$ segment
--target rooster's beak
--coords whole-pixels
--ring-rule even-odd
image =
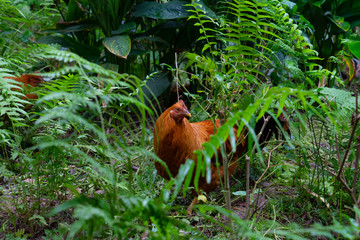
[[[188,112],[187,111],[184,115],[187,119],[191,118],[191,114]]]

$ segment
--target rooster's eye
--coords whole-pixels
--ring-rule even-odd
[[[180,111],[180,108],[178,108],[174,109],[178,112]]]

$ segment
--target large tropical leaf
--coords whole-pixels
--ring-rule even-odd
[[[166,3],[149,2],[147,1],[137,5],[133,13],[133,16],[138,17],[146,17],[156,19],[170,19],[187,18],[189,15],[188,11],[188,7],[185,7],[186,2],[178,0],[176,0]]]
[[[190,8],[185,1],[177,0],[173,0],[173,1],[166,3],[149,2],[147,1],[137,5],[133,13],[133,16],[138,17],[146,17],[156,19],[165,19],[163,20],[171,19],[188,18],[190,15],[188,11]],[[199,0],[198,3],[201,9],[210,17],[215,18],[216,14],[208,7],[204,4],[202,0]]]
[[[103,42],[104,45],[110,52],[119,57],[124,58],[126,59],[131,49],[131,41],[129,35],[116,35],[116,36],[105,38]]]
[[[360,41],[350,40],[349,41],[348,39],[343,41],[344,44],[348,45],[349,49],[354,56],[359,59],[360,59]]]
[[[152,100],[155,96],[156,98],[158,97],[170,86],[170,82],[167,73],[162,72],[164,73],[158,73],[151,76],[146,82],[146,86],[143,87],[142,90],[147,99]]]

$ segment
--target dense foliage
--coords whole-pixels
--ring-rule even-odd
[[[354,0],[332,1],[292,1],[269,0],[251,1],[174,0],[170,1],[114,0],[48,0],[14,1],[0,0],[0,209],[1,239],[169,239],[226,239],[230,238],[269,239],[358,239],[360,232],[360,160],[360,121],[358,93],[360,73],[360,39],[359,30],[360,2]],[[162,162],[153,151],[153,125],[160,113],[180,98],[185,100],[192,115],[192,121],[220,119],[222,125],[201,150],[196,151],[197,167],[190,159],[180,167],[179,174],[167,181],[157,176],[154,161]],[[235,145],[233,126],[249,129],[249,146],[245,157],[240,160],[236,175],[225,177],[220,189],[207,195],[207,202],[196,205],[193,215],[187,215],[185,210],[198,186],[199,177],[210,178],[209,164],[217,149],[223,149],[227,138]],[[290,124],[291,136],[274,139],[262,150],[254,130],[256,121],[266,115],[277,116],[284,114]],[[19,81],[24,74],[41,75],[44,80],[38,87],[32,87]],[[233,157],[230,153],[224,160],[227,165]],[[193,171],[195,184],[190,184]]]

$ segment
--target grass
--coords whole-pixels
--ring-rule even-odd
[[[182,186],[174,182],[168,182],[157,176],[154,165],[152,126],[156,118],[154,109],[147,109],[138,89],[139,80],[134,77],[118,74],[93,65],[75,56],[69,56],[72,61],[71,72],[66,77],[44,84],[40,101],[30,110],[21,125],[1,116],[5,128],[12,133],[1,145],[0,212],[0,238],[59,239],[85,239],[139,238],[145,234],[154,239],[185,238],[203,239],[208,238],[222,239],[231,236],[226,221],[230,216],[234,223],[234,236],[255,239],[263,236],[285,238],[291,234],[311,238],[311,229],[323,237],[332,232],[333,236],[351,236],[355,239],[360,229],[353,224],[355,216],[349,196],[328,172],[328,168],[336,169],[336,154],[330,146],[334,146],[333,124],[306,111],[302,117],[307,124],[303,126],[298,115],[292,116],[292,131],[294,139],[289,143],[277,148],[279,140],[271,142],[262,153],[264,162],[257,156],[252,163],[250,175],[252,191],[256,187],[257,191],[252,195],[253,203],[249,219],[245,221],[245,165],[242,161],[231,182],[232,194],[232,215],[224,209],[224,197],[220,188],[209,194],[207,203],[197,204],[194,215],[186,216],[185,211],[192,198],[189,190],[184,197],[181,190],[177,196],[175,189]],[[350,135],[345,133],[339,136],[339,152],[343,155]],[[49,59],[56,55],[60,62],[62,57],[68,61],[68,56],[63,52],[51,49]],[[354,172],[347,163],[345,177],[350,181]],[[89,70],[81,67],[88,64],[94,67]],[[321,223],[326,226],[314,226],[313,223]],[[58,72],[68,69],[66,64]],[[340,232],[346,226],[348,233]]]
[[[97,204],[106,204],[121,216],[127,212],[123,207],[134,199],[153,201],[155,208],[159,210],[165,207],[164,214],[173,219],[186,225],[185,229],[197,230],[200,237],[221,239],[228,235],[224,224],[226,217],[215,209],[211,210],[207,205],[224,206],[224,199],[220,189],[209,194],[207,204],[199,204],[192,216],[186,216],[184,211],[192,199],[189,193],[185,198],[180,195],[172,201],[161,203],[162,190],[166,188],[167,182],[156,175],[152,159],[137,152],[127,161],[117,159],[103,158],[99,151],[94,149],[104,147],[95,139],[91,139],[86,131],[78,134],[69,133],[69,128],[65,125],[54,131],[52,124],[45,127],[50,133],[57,132],[57,136],[45,135],[44,128],[38,128],[34,135],[33,141],[56,141],[61,138],[83,146],[85,153],[104,168],[113,170],[116,174],[115,185],[108,181],[111,180],[89,162],[84,160],[82,155],[74,153],[58,146],[20,150],[15,156],[12,150],[11,158],[3,160],[8,173],[2,177],[1,213],[2,219],[1,224],[3,231],[1,238],[21,237],[38,238],[45,235],[50,238],[68,236],[69,232],[75,237],[86,237],[86,231],[74,232],[69,224],[82,217],[77,209],[87,207],[88,211],[95,211]],[[263,181],[257,185],[260,192],[254,196],[254,208],[256,212],[252,215],[251,224],[256,232],[262,232],[268,229],[287,229],[291,232],[290,228],[284,227],[294,222],[304,227],[310,227],[313,223],[320,222],[326,225],[331,223],[331,219],[337,211],[331,206],[332,212],[319,197],[313,194],[313,190],[305,190],[312,186],[313,179],[320,179],[320,175],[311,175],[315,168],[306,168],[299,165],[292,158],[285,158],[290,154],[285,147],[272,155],[271,164]],[[163,225],[154,225],[149,223],[161,215],[152,215],[154,210],[141,208],[136,202],[133,207],[140,211],[151,211],[137,219],[125,219],[136,226],[130,235],[139,237],[145,232],[154,231]],[[233,195],[232,207],[233,213],[241,218],[245,217],[244,197]],[[233,192],[244,191],[245,187],[244,171],[241,166],[238,172],[234,177],[231,187]],[[254,161],[251,175],[253,188],[254,183],[265,170],[264,164],[258,161]],[[98,221],[93,237],[110,238],[114,233],[103,230],[110,229]],[[75,212],[67,207],[53,215],[48,214],[56,206],[74,198],[78,201],[69,206],[75,207]],[[151,129],[148,129],[143,147],[148,151],[152,152]],[[119,196],[130,196],[121,203],[117,203]],[[128,139],[131,144],[136,143],[137,139]],[[105,128],[105,132],[115,132],[110,128]],[[185,230],[184,236],[194,234]],[[268,146],[268,151],[277,144]],[[95,204],[91,199],[101,202]],[[269,153],[264,153],[265,160]],[[80,196],[87,196],[91,198],[84,198]]]

